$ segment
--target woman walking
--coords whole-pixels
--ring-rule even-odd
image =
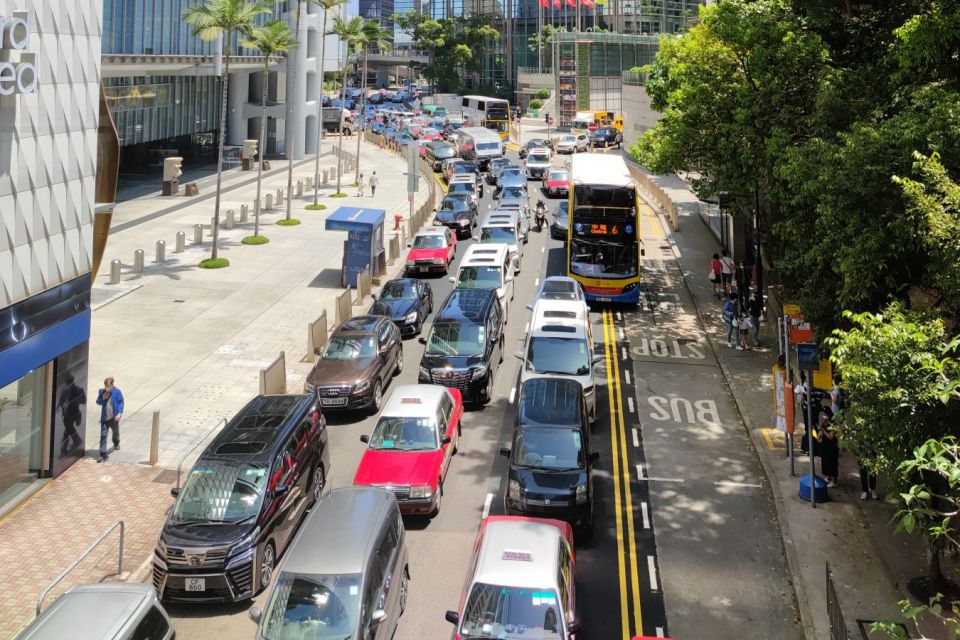
[[[361,173],[357,180],[357,197],[364,197],[364,191],[366,182],[363,174]]]
[[[717,299],[721,299],[721,281],[722,265],[719,254],[714,253],[710,263],[709,272],[710,276],[710,280],[713,285],[714,294]]]

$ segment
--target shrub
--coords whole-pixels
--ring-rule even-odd
[[[536,98],[541,100],[545,100],[549,98],[551,94],[550,90],[546,88],[542,88],[536,92]]]
[[[309,211],[319,211],[327,209],[326,205],[322,204],[316,204],[316,205],[311,203],[304,208]]]
[[[348,194],[344,192],[340,192],[338,193],[330,194],[330,197],[335,198],[343,198],[348,197]]]
[[[252,235],[245,237],[241,240],[242,244],[249,245],[260,245],[268,243],[269,239],[265,236],[261,235]]]
[[[529,102],[529,108],[532,109],[537,109],[541,108],[542,104],[543,104],[541,100],[537,98],[535,98]]]
[[[215,259],[209,258],[203,260],[199,262],[199,267],[205,269],[218,269],[228,267],[230,263],[228,259],[224,258],[217,258]]]
[[[301,224],[301,220],[292,218],[290,219],[281,219],[276,222],[277,225],[284,226],[295,226]]]

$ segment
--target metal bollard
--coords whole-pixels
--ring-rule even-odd
[[[276,196],[276,202],[277,206],[282,206],[284,202],[284,193],[283,189],[277,189]]]
[[[144,253],[142,249],[137,249],[134,254],[133,273],[142,273],[144,269]]]
[[[308,177],[306,178],[305,189],[308,191],[312,191],[314,188],[313,182],[313,178],[312,177]]]
[[[235,215],[234,210],[227,210],[225,220],[225,229],[233,229],[235,225]]]
[[[273,207],[273,195],[268,193],[265,197],[264,210],[271,210]]]
[[[157,241],[156,245],[155,254],[155,262],[159,264],[165,263],[165,241],[161,239]]]
[[[194,227],[194,233],[193,244],[203,244],[203,226],[200,224],[195,224]]]
[[[110,264],[110,273],[109,284],[119,284],[121,280],[121,268],[122,264],[119,259],[113,259]]]
[[[176,235],[175,249],[175,253],[181,253],[185,251],[185,232],[179,231]]]
[[[249,209],[248,205],[244,204],[240,208],[240,223],[247,223],[249,214]]]
[[[160,413],[159,410],[155,410],[152,415],[151,440],[150,444],[149,465],[156,465],[158,461],[159,445]]]

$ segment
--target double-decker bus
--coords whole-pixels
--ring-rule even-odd
[[[510,103],[504,99],[472,95],[462,96],[462,117],[470,122],[470,126],[478,126],[496,131],[501,140],[509,138],[511,115]]]
[[[568,275],[581,282],[588,300],[639,304],[641,243],[638,236],[638,213],[637,188],[622,157],[616,155],[596,154],[575,154],[571,162],[571,186],[569,196],[568,254],[567,259]]]

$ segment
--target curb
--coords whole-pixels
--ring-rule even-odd
[[[141,583],[148,582],[148,578],[152,572],[152,553],[135,569],[129,572],[124,581],[130,583]]]
[[[744,405],[738,395],[731,371],[720,357],[714,340],[707,331],[701,307],[689,284],[688,280],[679,261],[668,222],[657,206],[649,201],[646,194],[641,191],[641,196],[655,211],[660,225],[670,246],[673,259],[679,270],[683,284],[693,303],[699,323],[716,361],[720,368],[726,385],[742,424],[746,430],[754,457],[758,459],[764,472],[765,485],[774,497],[774,514],[779,531],[783,552],[789,571],[787,577],[794,594],[794,608],[800,620],[804,636],[808,640],[816,640],[816,628],[811,617],[808,597],[800,575],[798,554],[788,522],[784,515],[783,508],[785,501],[778,482],[772,482],[771,478],[776,479],[776,475],[769,461],[760,453],[762,444]]]

